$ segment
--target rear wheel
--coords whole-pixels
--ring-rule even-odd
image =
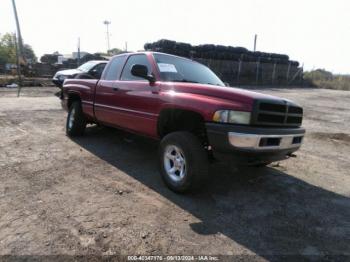
[[[78,101],[74,101],[71,106],[68,113],[66,127],[66,131],[67,135],[71,137],[84,135],[82,134],[84,133],[87,123],[87,122],[83,113],[81,105],[82,104]]]
[[[172,190],[180,193],[188,191],[202,184],[208,176],[208,155],[200,141],[196,136],[189,132],[175,132],[169,134],[161,141],[159,154],[160,170],[162,178],[166,185]]]

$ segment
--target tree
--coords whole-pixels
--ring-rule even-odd
[[[0,60],[2,60],[4,64],[7,63],[15,63],[16,61],[16,48],[13,36],[9,33],[7,33],[1,37],[0,40]]]
[[[57,53],[52,53],[54,54],[44,54],[40,59],[41,62],[47,64],[53,64],[57,63],[58,59],[59,58],[57,57],[61,55]]]
[[[304,79],[313,80],[332,80],[334,76],[333,75],[331,72],[327,71],[324,69],[317,69],[309,72],[305,72],[304,75]]]
[[[0,65],[3,65],[7,63],[8,59],[6,50],[1,44],[0,47]]]
[[[13,35],[9,33],[7,33],[0,37],[0,64],[12,63],[16,63],[16,43],[15,43]],[[23,55],[25,59],[32,63],[37,62],[37,59],[35,54],[31,46],[27,44],[24,44],[23,49]]]
[[[108,50],[108,55],[115,55],[123,53],[125,53],[125,52],[118,48],[115,48]]]
[[[35,63],[37,62],[37,58],[31,46],[27,44],[24,44],[23,50],[24,54],[23,54],[26,60],[32,62],[30,63]]]

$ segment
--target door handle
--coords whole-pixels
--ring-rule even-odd
[[[113,91],[119,91],[119,88],[117,87],[113,87]]]

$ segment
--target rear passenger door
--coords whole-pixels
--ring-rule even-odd
[[[94,111],[96,119],[100,122],[105,124],[112,125],[118,121],[118,117],[117,112],[115,106],[116,103],[114,102],[118,100],[119,93],[116,86],[116,82],[119,78],[126,59],[126,55],[121,55],[115,57],[111,60],[96,87],[95,97],[94,102]]]

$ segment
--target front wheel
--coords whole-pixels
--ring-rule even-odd
[[[71,137],[84,135],[82,134],[84,133],[87,123],[85,117],[82,110],[81,103],[79,101],[73,102],[69,109],[66,125],[66,131],[67,135]]]
[[[161,141],[159,154],[160,172],[163,180],[168,187],[175,192],[182,193],[199,186],[208,177],[208,155],[200,141],[196,136],[188,132],[175,132],[168,135]]]
[[[260,168],[268,166],[268,165],[272,163],[270,162],[264,162],[262,163],[261,163],[253,165],[255,167]]]

